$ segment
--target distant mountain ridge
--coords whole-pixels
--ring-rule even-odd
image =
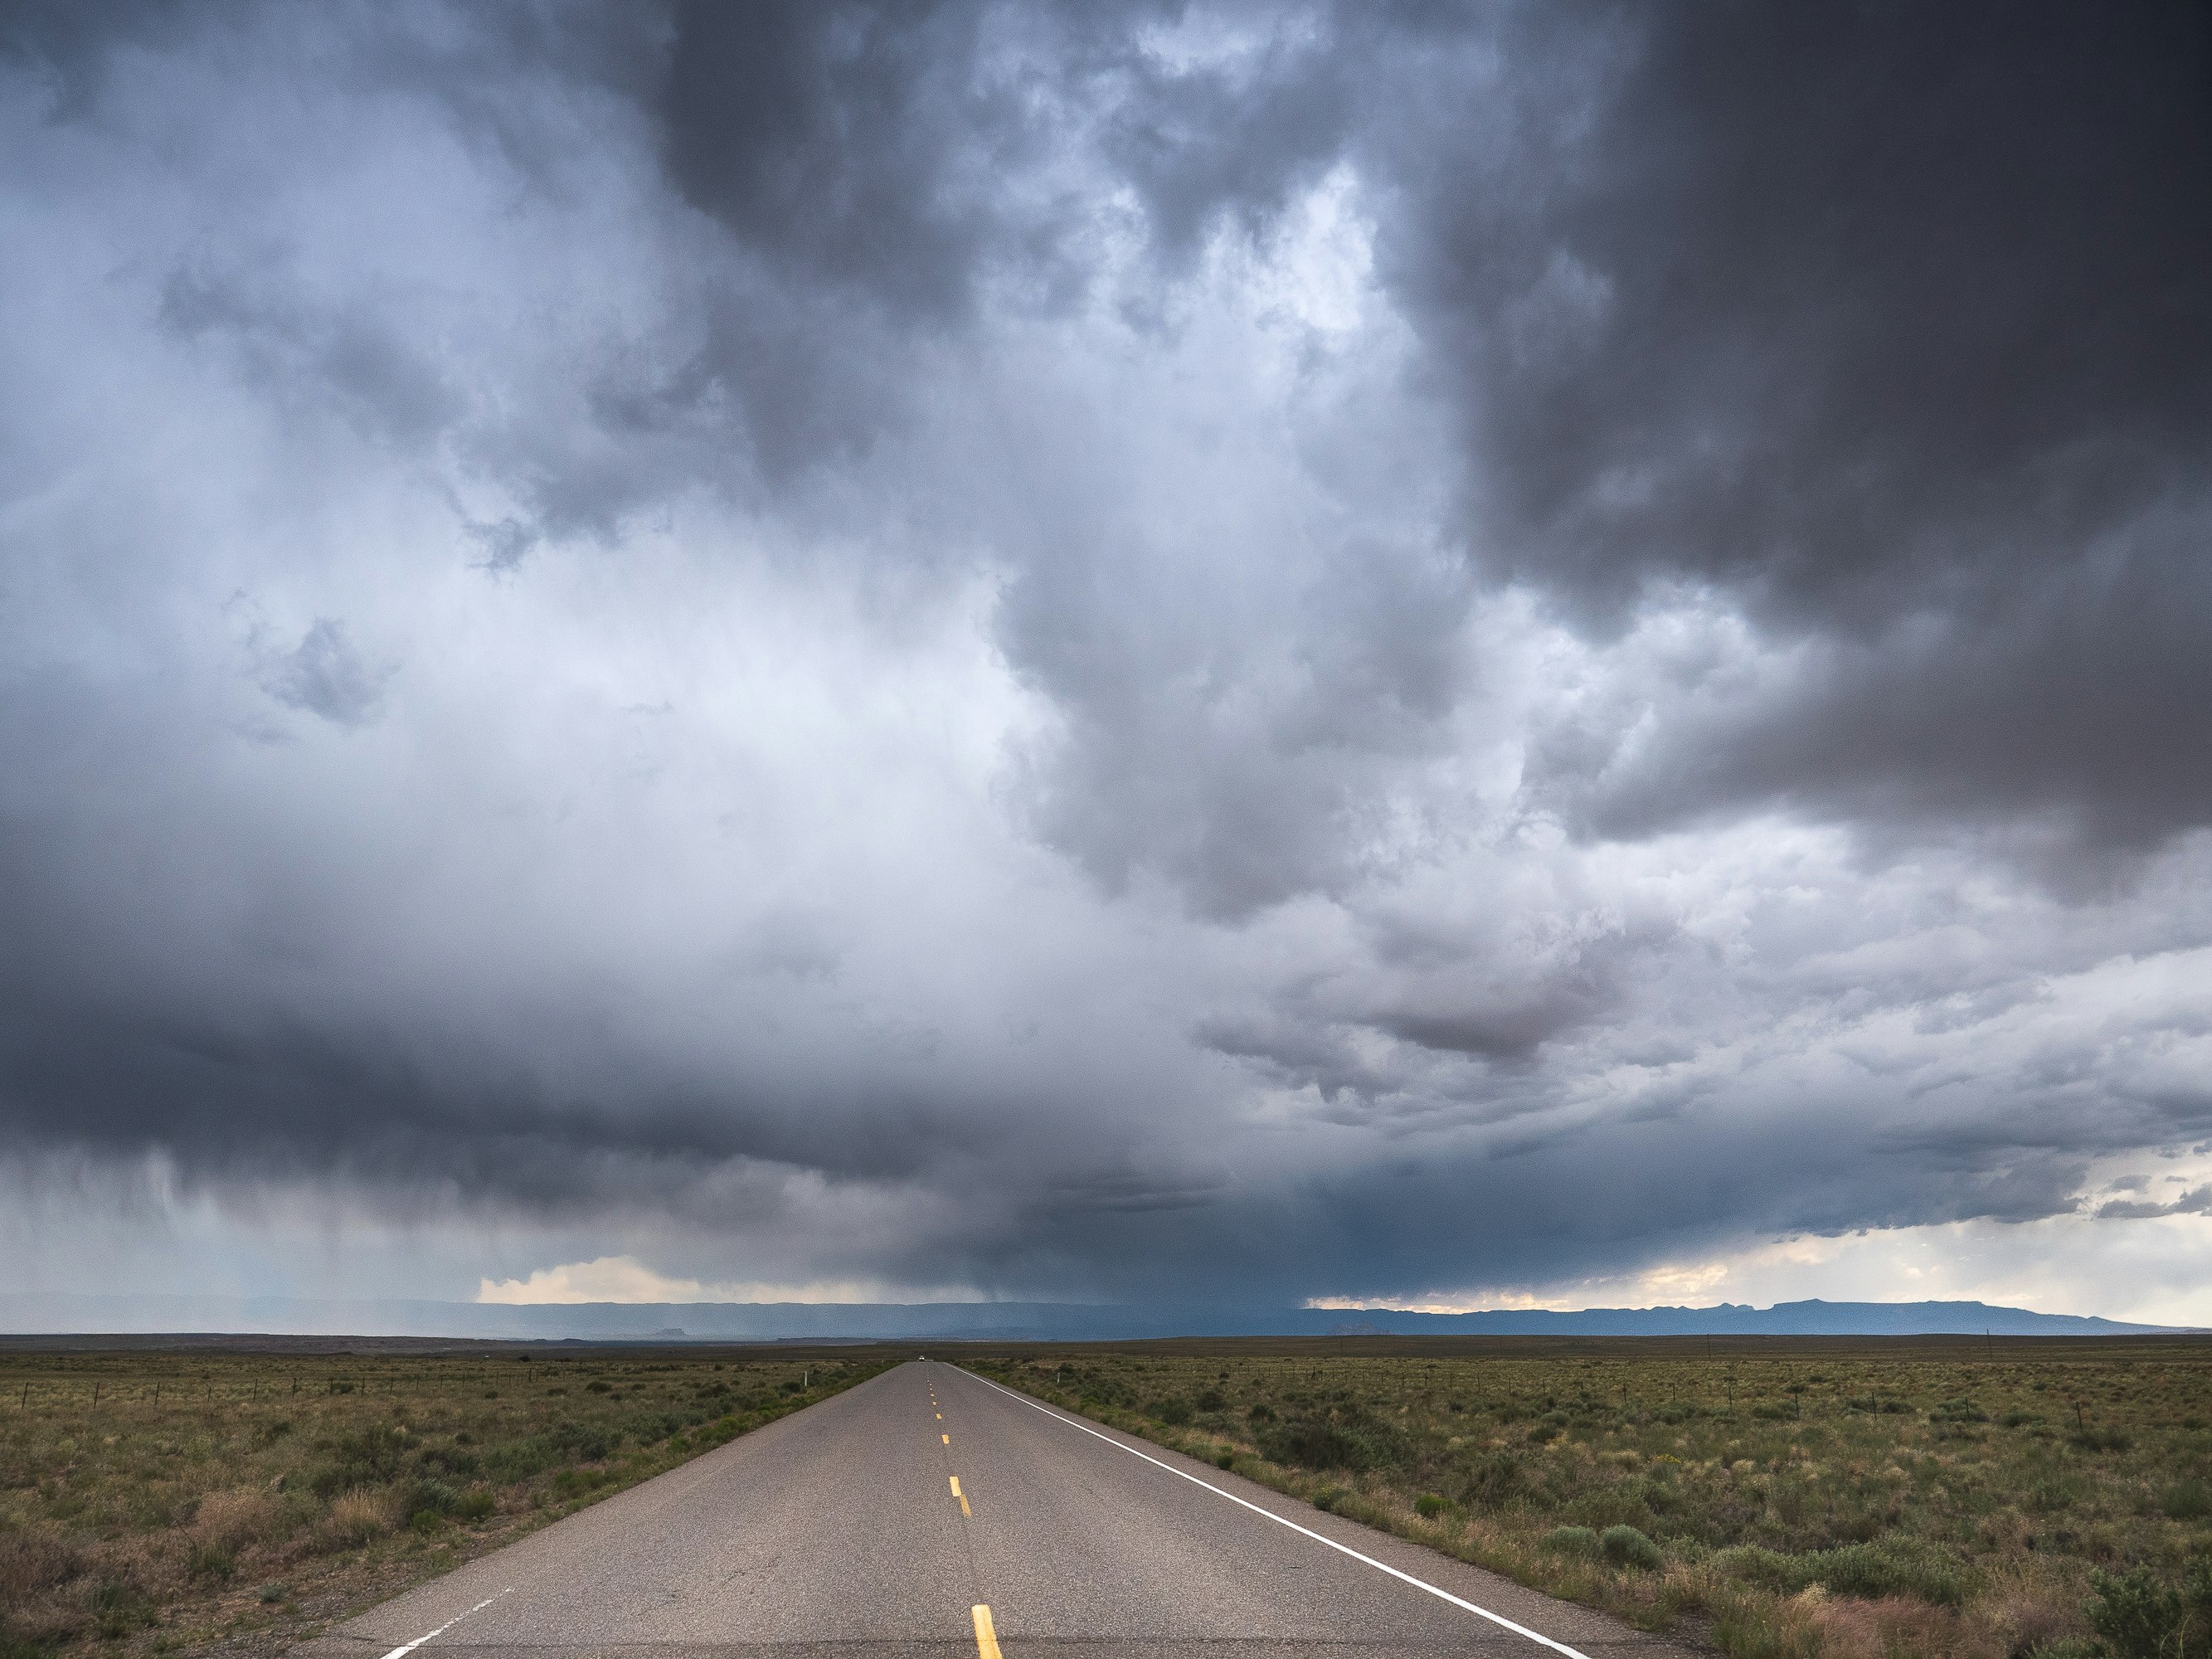
[[[606,1340],[1101,1340],[1188,1336],[1380,1334],[1465,1335],[1897,1335],[1943,1334],[2070,1336],[2146,1334],[2178,1328],[1962,1302],[1870,1303],[1804,1300],[1760,1309],[1747,1304],[1571,1310],[1504,1310],[1453,1314],[1374,1308],[1267,1307],[1226,1304],[1084,1304],[1020,1302],[899,1304],[572,1304],[520,1306],[438,1301],[19,1292],[0,1294],[0,1332],[13,1334],[245,1334]]]

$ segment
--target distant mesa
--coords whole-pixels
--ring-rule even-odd
[[[1796,1301],[1763,1309],[1745,1305],[1562,1310],[1511,1309],[1449,1315],[1372,1307],[1317,1308],[1230,1304],[1073,1304],[1033,1302],[893,1304],[496,1304],[418,1300],[368,1300],[18,1292],[0,1295],[0,1332],[26,1334],[210,1333],[610,1341],[851,1341],[917,1340],[1107,1340],[1189,1336],[1592,1335],[1697,1336],[1990,1334],[1993,1336],[2143,1335],[2175,1328],[1961,1302],[1893,1303]]]

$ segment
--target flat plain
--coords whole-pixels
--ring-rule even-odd
[[[708,1350],[671,1345],[623,1349],[364,1340],[347,1346],[302,1340],[263,1347],[132,1345],[106,1352],[30,1351],[18,1342],[0,1353],[0,1659],[45,1659],[58,1654],[276,1653],[324,1626],[876,1373],[890,1357],[787,1348]]]
[[[2212,1339],[2125,1340],[1808,1338],[1753,1340],[1337,1339],[1267,1343],[1201,1341],[980,1352],[966,1361],[986,1376],[1548,1592],[1737,1655],[1853,1659],[2072,1659],[2100,1652],[2134,1659],[2212,1651]]]
[[[970,1372],[934,1361],[907,1363],[395,1598],[293,1651],[297,1659],[1695,1659],[1684,1647],[1273,1492],[1236,1476],[1060,1413]]]
[[[1742,1658],[1930,1659],[2185,1659],[2212,1649],[2212,1340],[1739,1340],[1346,1339],[1066,1346],[929,1345],[932,1356],[1333,1513],[1673,1638]],[[818,1349],[374,1344],[0,1351],[0,1649],[7,1658],[276,1651],[915,1356],[912,1346]]]

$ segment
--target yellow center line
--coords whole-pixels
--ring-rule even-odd
[[[972,1518],[972,1511],[968,1499],[962,1492],[957,1476],[950,1477],[951,1494],[958,1500],[963,1517]]]
[[[991,1610],[988,1604],[974,1604],[971,1610],[980,1659],[1002,1659],[994,1626]]]
[[[949,1433],[941,1435],[941,1438],[944,1443],[949,1446]]]

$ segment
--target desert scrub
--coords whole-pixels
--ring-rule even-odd
[[[1731,1655],[1950,1659],[2122,1659],[2153,1630],[2212,1645],[2212,1607],[2193,1600],[2212,1572],[2212,1343],[2203,1340],[1987,1341],[1981,1339],[1691,1340],[1363,1340],[1190,1342],[988,1352],[969,1363],[994,1377],[1352,1516],[1652,1628],[1676,1628]]]
[[[20,1340],[0,1356],[0,1655],[8,1659],[228,1648],[280,1651],[313,1628],[876,1373],[890,1358],[847,1348],[828,1354],[675,1348],[475,1347],[459,1352],[331,1353],[165,1350],[145,1345],[101,1353],[29,1352]]]

